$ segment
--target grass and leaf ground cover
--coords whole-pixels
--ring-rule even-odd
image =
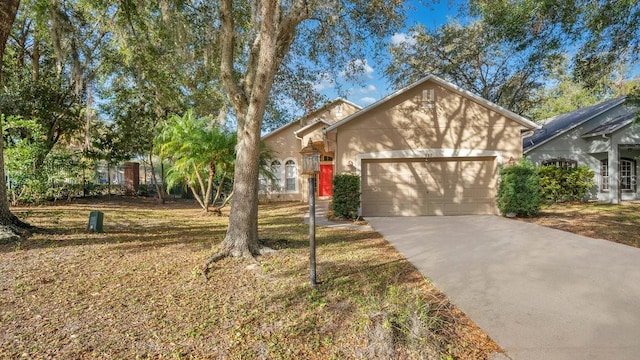
[[[205,216],[191,203],[179,201],[157,206],[152,200],[120,199],[12,209],[19,217],[44,230],[21,242],[0,245],[0,358],[88,358],[339,359],[361,358],[434,359],[483,359],[499,348],[375,232],[321,228],[317,229],[319,287],[312,289],[308,283],[308,227],[301,222],[306,206],[298,203],[267,204],[260,207],[260,236],[266,245],[278,251],[254,260],[224,259],[214,266],[206,282],[200,268],[225,236],[228,217]],[[86,233],[88,215],[91,210],[104,211],[104,233]]]
[[[625,202],[619,205],[609,204],[587,203],[570,203],[554,204],[543,208],[538,216],[530,218],[523,218],[522,220],[598,239],[603,239],[640,248],[640,202]]]

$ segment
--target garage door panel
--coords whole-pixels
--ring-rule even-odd
[[[431,215],[488,214],[495,213],[495,190],[497,171],[494,158],[485,158],[479,159],[467,158],[465,159],[431,159],[426,163],[424,159],[418,160],[401,159],[364,161],[362,167],[362,210],[364,216],[408,216]]]

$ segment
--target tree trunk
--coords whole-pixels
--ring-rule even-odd
[[[29,228],[29,225],[19,220],[9,209],[9,201],[7,195],[4,160],[4,147],[3,124],[0,120],[0,225],[11,226],[25,228]],[[2,66],[6,43],[10,35],[12,24],[13,26],[20,1],[18,0],[4,0],[0,2],[0,86],[4,86],[4,78]],[[3,112],[0,108],[0,114]]]
[[[204,183],[200,174],[197,167],[194,165],[194,170],[200,189],[200,191],[202,195],[202,201],[200,198],[198,194],[194,191],[194,196],[202,206],[204,212],[207,213],[209,208],[208,193]]]
[[[194,197],[194,198],[203,209],[203,210],[205,213],[209,210],[208,209],[202,201],[196,189],[187,178],[187,185],[190,190],[191,190]]]
[[[205,199],[208,207],[211,203],[211,198],[212,194],[213,184],[215,173],[215,165],[210,163],[209,168],[209,174]]]
[[[107,162],[107,173],[108,187],[107,185],[108,191],[108,197],[111,197],[111,175],[110,170],[111,172],[110,164],[111,163]]]
[[[236,30],[234,20],[234,2],[230,0],[221,0],[219,9],[220,21],[220,76],[228,98],[233,106],[238,124],[237,129],[238,138],[233,189],[234,199],[232,203],[228,229],[222,244],[222,250],[211,257],[204,267],[204,275],[208,276],[209,266],[216,261],[226,256],[243,257],[251,257],[258,254],[260,250],[258,239],[258,178],[261,126],[265,111],[266,103],[277,71],[293,40],[296,26],[309,15],[307,1],[293,1],[289,7],[282,7],[280,1],[262,0],[253,9],[260,12],[252,14],[252,24],[257,32],[250,46],[244,72],[240,78],[234,64],[234,57],[236,53]],[[288,14],[283,13],[285,8],[289,10]]]
[[[165,203],[164,193],[163,195],[163,190],[158,184],[155,170],[153,162],[153,150],[151,150],[149,154],[149,161],[151,169],[152,176],[155,189],[158,196],[158,201],[161,205]]]
[[[216,192],[214,197],[212,201],[212,204],[215,205],[215,204],[219,199],[222,192],[223,187],[225,182],[225,179],[227,174],[228,173],[224,172],[219,184],[218,184]]]
[[[234,257],[251,257],[258,254],[259,250],[258,239],[258,193],[259,139],[255,131],[247,130],[239,132],[233,189],[234,199],[232,203],[228,229],[222,244],[223,251]]]

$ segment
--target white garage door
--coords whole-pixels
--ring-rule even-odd
[[[362,212],[364,216],[411,216],[436,215],[493,214],[496,210],[495,201],[496,197],[497,171],[495,158],[455,158],[455,160],[445,158],[431,159],[404,159],[362,160]]]

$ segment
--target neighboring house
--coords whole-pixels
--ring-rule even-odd
[[[523,140],[524,155],[536,165],[545,165],[549,164],[565,167],[574,167],[580,165],[586,165],[594,171],[596,184],[591,194],[592,198],[617,204],[622,200],[635,200],[639,199],[636,177],[638,166],[636,159],[640,156],[640,125],[635,123],[637,108],[626,104],[624,96],[551,118],[545,121],[542,128]]]
[[[323,151],[322,156],[335,174],[349,173],[361,176],[361,216],[407,216],[430,215],[497,214],[496,199],[499,165],[522,158],[522,132],[539,128],[537,124],[435,76],[428,76],[394,93],[381,100],[334,123],[301,121],[304,126],[295,131],[296,127],[291,125],[266,136],[264,140],[283,155],[283,161],[290,157],[300,164],[299,150],[310,140]],[[323,176],[321,171],[319,178],[320,196],[322,192]],[[298,197],[280,198],[305,200],[297,191]]]
[[[306,176],[302,175],[301,163],[302,157],[300,153],[301,149],[306,146],[310,137],[315,143],[316,147],[322,151],[321,158],[320,173],[318,177],[318,195],[322,197],[328,197],[332,195],[333,164],[333,153],[324,149],[322,130],[326,127],[360,110],[360,107],[346,100],[339,98],[313,111],[299,119],[277,129],[262,137],[263,141],[275,152],[275,159],[271,163],[271,168],[275,176],[275,181],[269,181],[260,177],[260,196],[262,200],[290,201],[295,200],[303,201],[308,198],[308,190],[306,186]]]

